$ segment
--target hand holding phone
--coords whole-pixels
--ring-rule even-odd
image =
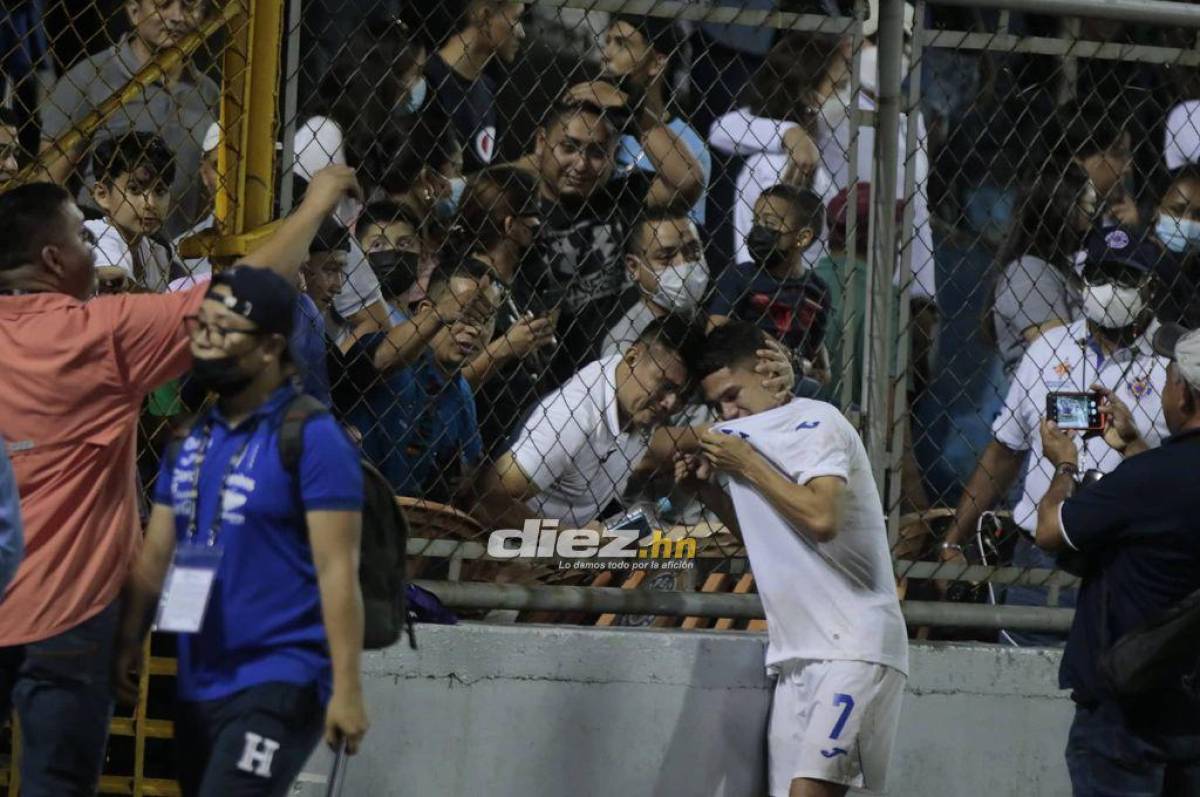
[[[1106,425],[1106,415],[1101,412],[1102,395],[1097,391],[1090,392],[1052,392],[1047,396],[1046,419],[1055,423],[1059,429],[1079,431],[1087,433],[1102,433]]]

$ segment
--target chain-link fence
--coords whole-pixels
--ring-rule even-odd
[[[292,349],[306,389],[326,400],[393,484],[414,526],[415,573],[427,578],[750,592],[754,585],[741,544],[710,507],[676,484],[677,452],[695,452],[696,428],[737,412],[681,366],[691,338],[664,318],[750,322],[778,344],[760,363],[776,401],[789,394],[832,402],[861,432],[883,501],[901,590],[909,599],[1067,606],[1073,579],[1032,546],[1033,512],[1052,470],[1042,457],[1039,430],[1049,394],[1111,388],[1152,444],[1166,434],[1160,400],[1166,364],[1151,354],[1147,321],[1191,320],[1192,168],[1197,153],[1194,16],[1186,6],[1130,2],[1093,20],[1052,14],[1080,9],[1052,2],[1038,13],[994,10],[963,0],[942,4],[824,0],[715,4],[622,0],[459,0],[430,7],[400,0],[225,3],[179,0],[49,5],[31,0],[5,10],[7,107],[0,130],[5,177],[43,175],[77,189],[97,242],[100,290],[169,290],[245,251],[261,224],[295,206],[321,167],[346,162],[358,170],[364,196],[346,200],[313,245]],[[695,566],[683,576],[638,566],[562,569],[555,542],[515,565],[491,532],[533,524],[532,535],[618,517],[630,528],[695,541]],[[1086,258],[1091,234],[1119,221],[1133,245],[1145,237],[1162,257],[1129,263],[1162,276],[1157,292],[1102,308],[1100,257]],[[149,486],[164,439],[204,401],[185,383],[160,390],[147,405],[140,473]],[[1098,435],[1081,442],[1084,469],[1111,470],[1121,456]],[[1135,274],[1118,273],[1131,287],[1108,292],[1131,297],[1144,287]]]

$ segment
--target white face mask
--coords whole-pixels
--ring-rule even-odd
[[[673,312],[692,315],[699,307],[708,284],[709,276],[706,262],[699,260],[669,267],[658,274],[658,287],[651,298],[657,304]]]
[[[1146,308],[1146,302],[1139,288],[1121,287],[1114,283],[1104,283],[1099,285],[1085,284],[1083,295],[1083,312],[1087,319],[1105,329],[1122,329],[1132,325]]]

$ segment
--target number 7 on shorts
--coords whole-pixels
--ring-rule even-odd
[[[837,740],[840,736],[848,719],[854,708],[854,700],[851,695],[843,693],[835,693],[833,703],[835,707],[842,706],[842,711],[829,736],[830,740]]]

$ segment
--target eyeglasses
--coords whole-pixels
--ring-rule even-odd
[[[198,337],[200,332],[204,332],[209,341],[214,341],[218,340],[223,341],[232,335],[239,334],[253,336],[263,334],[258,330],[249,330],[226,327],[203,319],[197,315],[188,315],[183,318],[185,331],[193,338]]]

